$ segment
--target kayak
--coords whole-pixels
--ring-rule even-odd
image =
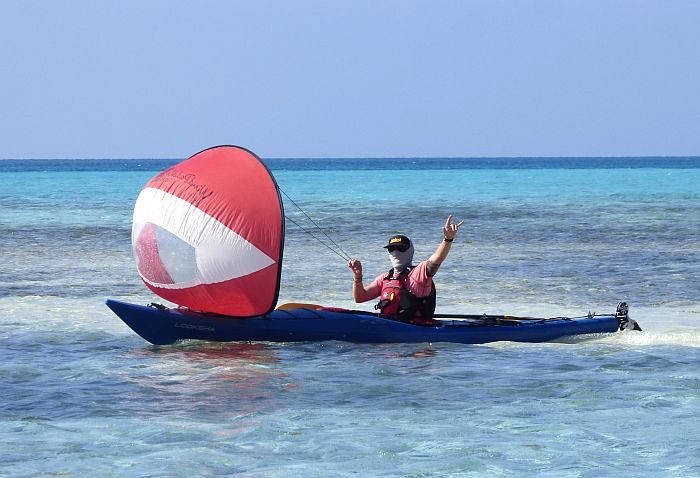
[[[360,343],[443,342],[474,344],[499,341],[540,342],[571,335],[610,333],[627,328],[640,329],[628,316],[626,303],[620,303],[615,313],[577,317],[534,318],[491,315],[468,315],[438,314],[420,324],[408,323],[369,312],[324,307],[311,304],[285,304],[276,308],[279,296],[284,244],[285,218],[281,192],[272,174],[262,160],[249,150],[236,146],[224,145],[206,149],[154,176],[142,189],[135,203],[132,226],[132,244],[139,276],[153,293],[179,306],[171,309],[157,304],[142,306],[111,300],[105,302],[126,324],[147,341],[159,345],[171,344],[179,340],[292,342],[337,340]],[[337,248],[326,246],[345,260],[351,259],[324,231],[318,228]]]
[[[156,345],[166,345],[185,339],[225,342],[241,341],[250,342],[297,342],[342,341],[357,343],[418,343],[448,342],[466,344],[476,344],[500,341],[531,342],[543,342],[573,335],[611,333],[626,329],[641,330],[635,321],[629,318],[626,303],[620,303],[614,314],[590,314],[580,317],[534,318],[491,315],[458,315],[436,314],[437,322],[435,326],[414,325],[367,312],[309,306],[302,304],[297,308],[279,308],[265,315],[249,318],[236,318],[218,314],[198,312],[181,308],[168,308],[159,304],[144,306],[108,299],[105,304],[135,332],[147,341]]]

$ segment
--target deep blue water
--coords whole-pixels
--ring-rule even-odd
[[[543,344],[440,345],[266,344],[216,344],[191,342],[169,347],[150,347],[103,307],[107,296],[143,304],[155,299],[138,278],[130,249],[131,210],[141,187],[157,172],[173,164],[175,160],[0,160],[0,420],[0,476],[373,476],[541,476],[564,477],[631,476],[700,476],[700,454],[697,442],[700,406],[700,158],[681,158],[271,159],[266,161],[281,187],[350,254],[362,259],[369,277],[389,268],[382,246],[387,237],[400,231],[413,237],[418,259],[429,256],[441,238],[440,230],[448,213],[466,221],[449,257],[436,278],[441,312],[561,315],[612,311],[619,300],[626,300],[645,331]],[[350,307],[350,275],[343,260],[288,221],[280,301],[316,302]],[[286,200],[286,215],[310,228],[302,212]]]
[[[273,171],[292,170],[372,170],[475,169],[617,169],[657,168],[668,169],[693,169],[700,168],[700,156],[692,157],[627,157],[507,158],[279,158],[263,159]],[[0,160],[0,172],[75,171],[157,171],[165,169],[177,163],[179,159],[147,159],[142,159],[10,159]]]

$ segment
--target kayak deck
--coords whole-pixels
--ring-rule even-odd
[[[573,335],[601,333],[612,333],[623,328],[639,327],[628,318],[625,304],[624,314],[617,313],[569,318],[499,320],[488,316],[475,316],[471,319],[440,319],[440,326],[420,326],[397,321],[358,311],[341,312],[300,308],[289,310],[276,310],[267,315],[253,318],[235,318],[180,309],[137,305],[109,299],[105,304],[142,338],[156,345],[167,345],[183,339],[192,339],[223,342],[242,341],[273,342],[343,341],[359,343],[400,343],[445,342],[475,344],[499,341],[542,342]]]

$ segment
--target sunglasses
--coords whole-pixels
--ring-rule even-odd
[[[387,251],[390,253],[394,251],[405,252],[408,248],[408,246],[404,245],[400,245],[396,246],[389,246],[387,247]]]

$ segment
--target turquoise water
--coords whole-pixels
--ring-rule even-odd
[[[400,345],[310,344],[219,344],[191,342],[161,349],[144,343],[102,305],[106,296],[143,304],[156,299],[138,279],[130,249],[131,209],[144,182],[173,161],[139,160],[75,161],[0,161],[0,341],[0,476],[329,476],[700,476],[700,448],[697,441],[700,403],[700,158],[396,160],[269,160],[280,186],[351,255],[362,259],[369,277],[390,267],[381,246],[388,236],[400,231],[413,237],[418,258],[428,257],[441,238],[441,228],[448,213],[466,221],[449,257],[436,278],[441,312],[563,315],[613,311],[617,301],[626,300],[645,331],[540,344],[499,343],[480,346],[441,344]],[[351,277],[342,259],[288,221],[280,302],[297,301],[349,307]],[[306,227],[304,215],[287,201],[285,214]]]

